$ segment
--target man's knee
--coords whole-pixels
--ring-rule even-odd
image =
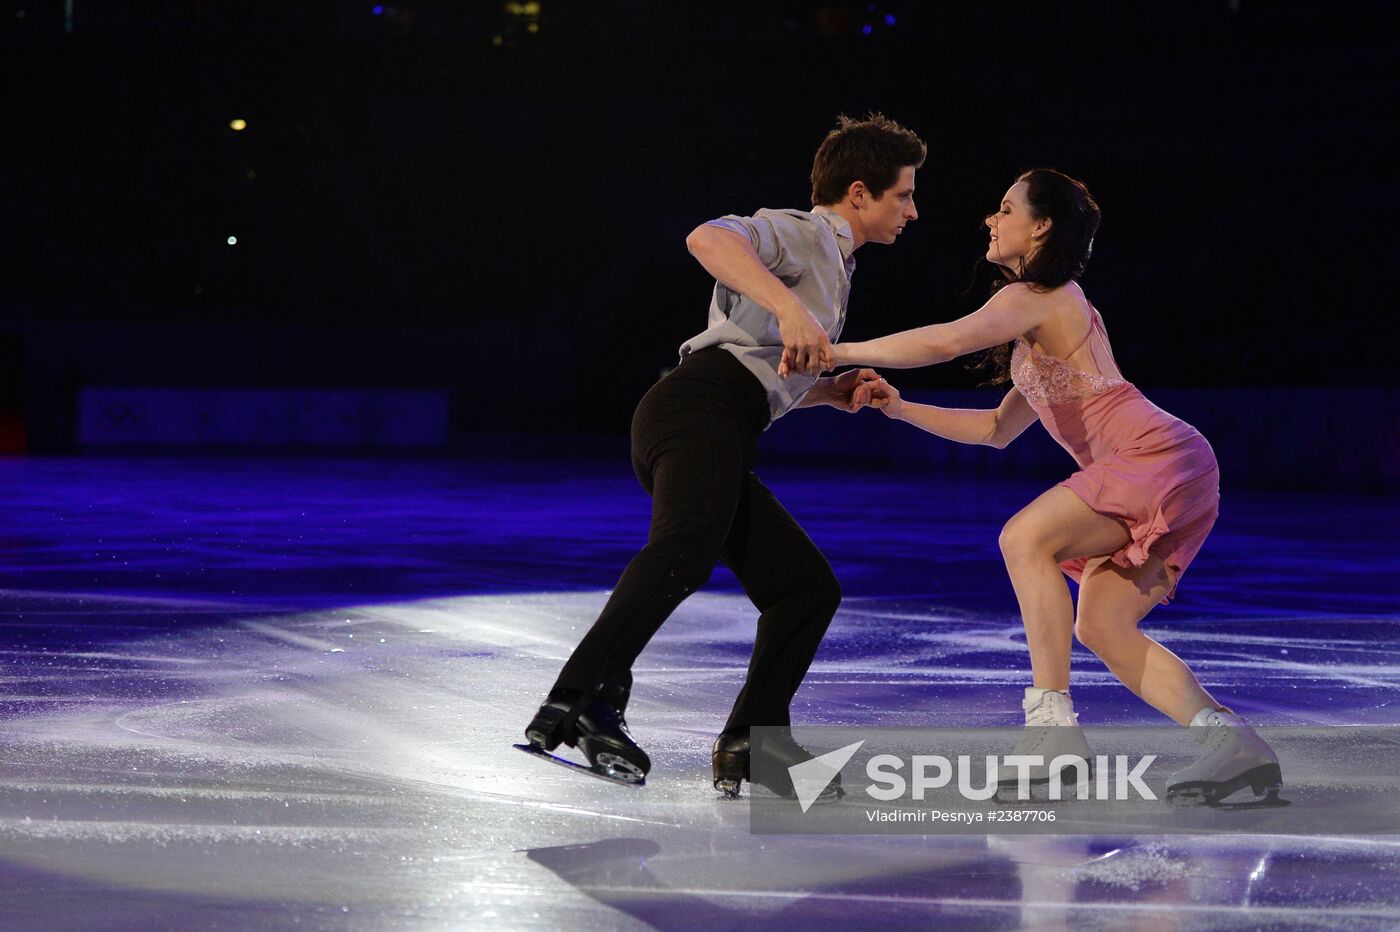
[[[681,547],[676,552],[669,569],[669,582],[687,595],[702,588],[709,580],[714,570],[717,559],[716,553],[704,548],[688,549]]]
[[[793,562],[786,588],[807,607],[807,615],[823,614],[834,615],[842,600],[842,591],[838,580],[824,556],[813,546],[809,551],[791,553]]]
[[[829,568],[823,565],[820,572],[815,571],[790,579],[781,590],[773,590],[763,599],[755,599],[755,604],[764,612],[781,607],[781,616],[790,620],[803,619],[804,624],[813,619],[821,619],[827,623],[836,612],[842,600],[842,592],[838,581]]]
[[[812,589],[812,597],[815,611],[828,617],[834,615],[842,600],[842,592],[839,582],[833,573],[828,570],[825,576],[816,581]]]
[[[672,528],[657,534],[655,528],[646,548],[651,557],[649,564],[653,571],[659,569],[667,574],[667,581],[689,593],[704,586],[712,574],[719,557],[721,537],[712,531],[699,527],[686,528]]]

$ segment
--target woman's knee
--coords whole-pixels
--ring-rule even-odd
[[[1114,622],[1081,612],[1075,623],[1074,634],[1079,643],[1100,657],[1111,655],[1119,648],[1128,642],[1136,631],[1136,625],[1126,625],[1120,622]]]
[[[1006,522],[999,535],[998,544],[1005,562],[1010,565],[1047,556],[1048,552],[1033,522],[1018,514]]]
[[[1074,636],[1079,643],[1096,654],[1098,646],[1104,642],[1103,629],[1083,616],[1077,618],[1074,627]]]

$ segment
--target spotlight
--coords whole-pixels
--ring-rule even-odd
[[[236,132],[240,132],[246,129],[247,125],[246,121],[240,118],[230,120],[229,127]]]
[[[226,241],[228,245],[232,246],[237,244],[238,241],[236,236],[231,235],[228,236]]]

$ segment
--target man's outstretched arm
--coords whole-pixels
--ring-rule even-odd
[[[777,318],[785,352],[792,359],[804,362],[794,368],[818,372],[834,367],[834,357],[828,334],[798,297],[769,271],[745,235],[704,223],[686,238],[687,248],[711,276],[731,290],[746,296]]]

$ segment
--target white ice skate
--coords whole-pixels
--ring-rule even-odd
[[[1257,797],[1275,800],[1281,785],[1281,770],[1276,755],[1266,742],[1240,717],[1233,713],[1207,708],[1198,713],[1190,724],[1193,735],[1208,750],[1196,762],[1169,777],[1165,799],[1180,804],[1198,803],[1213,806],[1248,785]]]
[[[1029,787],[1032,798],[1050,798],[1050,790],[1052,767],[1059,772],[1061,791],[1058,798],[1073,798],[1079,780],[1091,778],[1093,760],[1091,752],[1080,728],[1068,693],[1034,687],[1026,688],[1023,703],[1026,727],[1013,751],[1012,755],[1029,755],[1041,757],[1041,764],[1029,766]],[[1002,766],[998,772],[996,800],[1006,802],[1023,798],[1019,792],[1019,773],[1016,767]]]

